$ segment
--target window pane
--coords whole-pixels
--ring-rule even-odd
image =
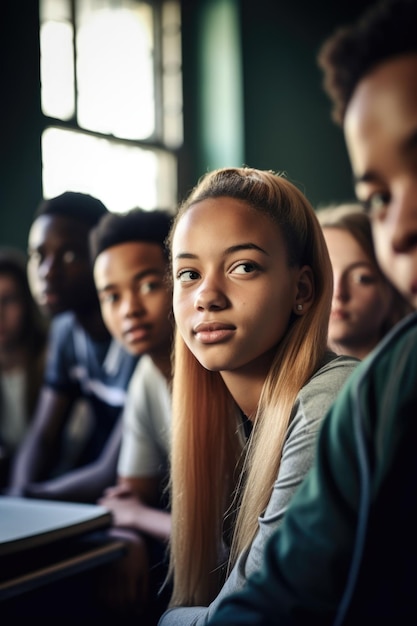
[[[74,84],[73,45],[73,32],[72,25],[65,21],[47,21],[40,25],[40,44],[41,56],[40,60],[41,76],[41,100],[42,110],[45,115],[58,118],[63,120],[67,120],[73,117],[75,109]]]
[[[43,114],[55,119],[42,136],[43,192],[47,198],[69,189],[84,191],[102,199],[112,211],[125,211],[137,205],[146,208],[174,208],[177,201],[177,156],[171,151],[182,144],[181,12],[179,0],[166,0],[156,3],[137,0],[40,0],[42,105]],[[61,119],[68,122],[64,129],[60,124]],[[153,148],[154,144],[165,148]]]
[[[183,140],[182,113],[182,65],[181,42],[181,28],[180,7],[178,2],[171,0],[163,3],[162,20],[162,41],[163,75],[163,92],[164,128],[163,139],[166,145],[174,148],[180,146]]]
[[[82,127],[128,139],[144,139],[151,136],[155,129],[154,72],[153,67],[154,42],[153,35],[153,10],[148,4],[132,1],[102,0],[98,3],[93,0],[77,0],[77,68],[78,90],[78,122]]]
[[[42,140],[43,168],[43,196],[49,198],[68,190],[78,191],[90,194],[102,200],[111,211],[123,212],[137,206],[147,209],[160,208],[173,209],[177,194],[176,183],[177,175],[175,158],[167,152],[160,150],[148,150],[128,146],[120,142],[97,138],[86,134],[57,128],[49,128],[43,133]]]
[[[41,23],[45,22],[49,20],[54,21],[64,21],[71,22],[71,0],[39,0],[39,9],[40,19]]]

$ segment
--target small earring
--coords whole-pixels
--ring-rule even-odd
[[[303,305],[301,304],[297,304],[297,311],[302,311],[303,307]]]

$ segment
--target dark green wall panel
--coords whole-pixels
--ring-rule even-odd
[[[0,106],[1,126],[2,130],[0,144],[0,245],[11,245],[25,249],[32,214],[41,196],[41,169],[40,142],[41,126],[39,94],[38,10],[36,1],[24,2],[12,0],[2,3],[0,17],[0,87],[1,91]]]

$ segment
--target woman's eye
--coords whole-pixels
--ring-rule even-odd
[[[246,263],[241,263],[235,266],[232,270],[233,273],[238,274],[242,274],[242,275],[251,273],[257,270],[258,266],[254,263],[250,262],[244,262]]]
[[[363,202],[365,209],[369,213],[371,217],[379,217],[386,213],[390,198],[389,193],[373,193],[367,200]]]
[[[198,279],[200,275],[196,272],[192,270],[180,270],[182,271],[178,271],[176,276],[178,281],[183,282],[190,282]]]
[[[374,276],[366,274],[361,274],[354,276],[354,281],[356,284],[369,285],[373,284],[376,282],[376,278]]]

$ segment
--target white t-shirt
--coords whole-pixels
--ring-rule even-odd
[[[171,396],[167,381],[148,355],[143,355],[140,360],[132,376],[128,389],[127,398],[123,414],[123,433],[121,449],[118,462],[118,476],[133,477],[154,476],[163,474],[167,471],[170,451],[171,421]]]

